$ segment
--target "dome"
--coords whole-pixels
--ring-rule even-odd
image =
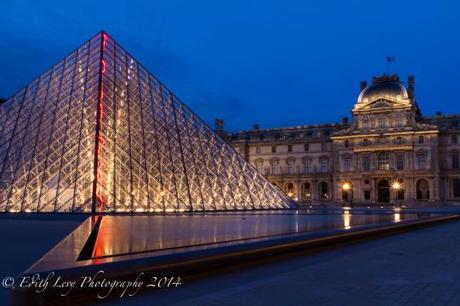
[[[383,76],[374,78],[372,85],[366,87],[362,90],[360,95],[358,99],[358,103],[365,103],[374,101],[380,99],[384,99],[392,101],[404,100],[408,99],[408,94],[406,88],[402,85],[397,76]]]

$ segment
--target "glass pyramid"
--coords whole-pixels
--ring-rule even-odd
[[[292,203],[287,196],[270,183],[216,134],[169,90],[105,33],[101,32],[39,77],[0,106],[0,211],[19,212],[152,212],[199,211],[288,208]]]

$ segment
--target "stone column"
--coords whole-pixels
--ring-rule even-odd
[[[311,183],[311,198],[313,202],[319,201],[318,200],[318,180],[312,180]]]
[[[298,200],[298,201],[302,201],[301,192],[301,184],[303,184],[299,181],[296,181],[296,196]]]
[[[376,178],[373,178],[371,181],[371,201],[373,202],[377,202],[378,198],[377,189],[377,185]]]

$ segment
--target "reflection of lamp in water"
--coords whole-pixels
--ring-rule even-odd
[[[400,217],[401,217],[400,213],[401,209],[399,208],[395,208],[394,211],[394,222],[400,222]]]
[[[344,210],[343,214],[342,214],[344,226],[344,229],[348,229],[347,230],[351,228],[350,221],[351,223],[351,215],[349,211],[348,210]]]

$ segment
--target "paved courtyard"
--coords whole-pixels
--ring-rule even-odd
[[[460,306],[460,221],[387,237],[311,255],[286,256],[251,266],[246,265],[205,278],[184,284],[181,288],[164,290],[116,301],[107,301],[107,305],[261,305],[449,305]]]

